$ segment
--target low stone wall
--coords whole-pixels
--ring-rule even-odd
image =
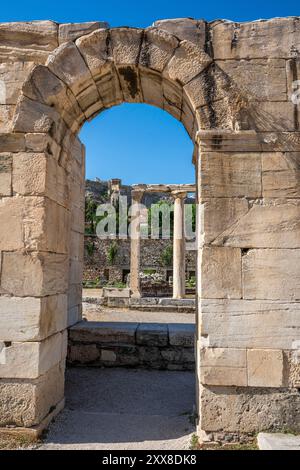
[[[163,324],[145,323],[91,322],[83,321],[69,329],[69,337],[67,361],[70,366],[123,367],[136,367],[165,370],[193,370],[195,366],[194,353],[194,343],[195,327],[191,324]]]

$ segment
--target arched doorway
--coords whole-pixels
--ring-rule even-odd
[[[284,371],[298,338],[296,329],[290,336],[289,324],[298,325],[298,268],[293,261],[299,257],[297,240],[283,240],[282,220],[288,206],[293,217],[298,208],[289,202],[290,193],[280,186],[272,172],[272,161],[277,169],[285,159],[277,152],[290,152],[299,148],[298,123],[280,120],[272,107],[260,105],[270,99],[246,92],[235,74],[230,72],[230,61],[237,45],[234,39],[228,49],[228,37],[236,38],[235,24],[214,23],[214,43],[217,55],[212,50],[212,27],[203,21],[200,38],[198,22],[196,36],[169,21],[144,30],[130,28],[100,29],[52,49],[44,65],[35,65],[23,86],[8,133],[4,135],[2,149],[13,148],[13,164],[7,158],[8,169],[13,165],[13,179],[4,180],[6,224],[15,225],[14,235],[2,239],[1,296],[9,322],[4,329],[1,354],[5,359],[1,375],[10,382],[5,387],[3,401],[9,404],[2,423],[31,427],[47,421],[63,407],[66,328],[80,319],[80,310],[69,307],[71,296],[80,303],[80,293],[70,287],[79,284],[81,261],[69,259],[70,245],[78,254],[82,245],[84,182],[84,148],[76,135],[83,123],[105,109],[123,102],[144,102],[164,109],[183,123],[195,145],[198,200],[201,204],[198,255],[198,321],[197,328],[198,388],[198,408],[201,428],[208,432],[229,431],[250,432],[282,422],[282,415],[290,416],[297,398],[293,378],[291,386]],[[262,212],[275,216],[275,236],[266,240]],[[267,411],[245,423],[244,401],[252,408],[253,401]],[[271,337],[261,333],[261,312],[275,331]],[[24,393],[25,413],[11,397]],[[264,262],[271,273],[271,287],[264,285]],[[276,49],[278,41],[271,41],[271,57],[283,56]],[[272,398],[286,398],[283,405],[271,407]],[[285,35],[288,21],[275,20]],[[267,27],[269,22],[252,24],[254,30]],[[225,57],[222,57],[222,34],[226,37]],[[268,365],[259,372],[255,365],[257,361]],[[277,301],[287,302],[288,306],[273,307]],[[246,74],[247,61],[238,64]],[[267,373],[270,367],[277,372],[271,376]],[[32,313],[23,320],[23,311]],[[282,323],[283,311],[289,318]],[[255,71],[255,84],[261,81]],[[277,200],[278,189],[283,199]],[[250,331],[247,320],[251,317]]]

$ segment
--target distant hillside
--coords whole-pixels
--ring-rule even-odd
[[[110,181],[97,179],[95,180],[86,180],[86,190],[85,192],[86,198],[98,204],[110,202]],[[165,193],[145,193],[142,203],[149,207],[161,200],[172,201],[172,197],[169,196]],[[132,186],[128,185],[123,185],[121,182],[120,187],[120,194],[128,197],[128,205],[132,204],[131,203],[131,194]],[[188,202],[194,202],[192,200]]]

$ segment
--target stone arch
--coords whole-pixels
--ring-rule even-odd
[[[291,86],[290,70],[295,68],[293,52],[299,36],[298,22],[293,19],[275,20],[238,25],[223,21],[210,23],[183,19],[189,26],[180,31],[177,20],[158,23],[148,29],[120,28],[100,28],[57,46],[55,25],[31,25],[26,34],[26,44],[37,29],[50,29],[51,43],[44,40],[35,65],[22,87],[8,135],[1,140],[3,152],[13,148],[14,157],[3,155],[4,169],[14,167],[5,185],[3,207],[8,227],[14,226],[14,236],[8,235],[2,240],[0,299],[7,315],[1,346],[1,358],[7,361],[0,369],[2,375],[0,404],[8,402],[12,406],[1,408],[0,424],[32,427],[46,422],[63,407],[66,328],[80,319],[80,279],[83,224],[84,148],[76,136],[83,123],[109,107],[125,102],[143,102],[161,107],[183,123],[195,145],[194,161],[196,166],[198,198],[201,203],[201,228],[198,251],[198,291],[200,319],[197,326],[197,371],[199,427],[212,435],[220,433],[252,433],[262,429],[281,427],[299,428],[299,421],[292,419],[299,400],[297,376],[299,368],[294,356],[295,345],[299,339],[299,236],[296,222],[300,216],[299,193],[299,122],[296,109],[288,102],[288,90],[281,91],[259,86],[264,77],[279,70],[281,86]],[[249,70],[255,86],[242,84]],[[12,398],[21,395],[25,404],[22,410]],[[266,335],[261,327],[262,316],[272,333]],[[263,266],[268,266],[270,286],[265,282]],[[261,38],[270,46],[269,51],[262,47]],[[35,54],[30,48],[21,54]],[[29,359],[24,371],[24,357]],[[284,39],[278,42],[277,31]],[[266,364],[263,370],[256,366]]]
[[[50,54],[45,65],[35,66],[23,87],[22,92],[15,114],[13,129],[16,132],[48,132],[60,118],[75,135],[85,121],[113,106],[126,102],[146,103],[163,109],[182,122],[194,143],[197,131],[201,129],[230,129],[239,128],[239,114],[246,101],[236,85],[201,47],[187,40],[181,40],[172,34],[154,27],[145,30],[130,28],[100,29],[79,38],[75,42],[68,42],[61,45]]]

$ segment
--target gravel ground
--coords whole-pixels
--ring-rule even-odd
[[[55,422],[50,426],[48,434],[43,444],[37,447],[42,450],[56,449],[60,450],[69,449],[123,450],[130,449],[135,450],[142,449],[146,450],[175,449],[189,449],[192,435],[195,431],[191,418],[195,401],[195,378],[192,372],[151,371],[134,369],[114,369],[72,368],[67,371],[66,394],[66,408],[57,418]]]

